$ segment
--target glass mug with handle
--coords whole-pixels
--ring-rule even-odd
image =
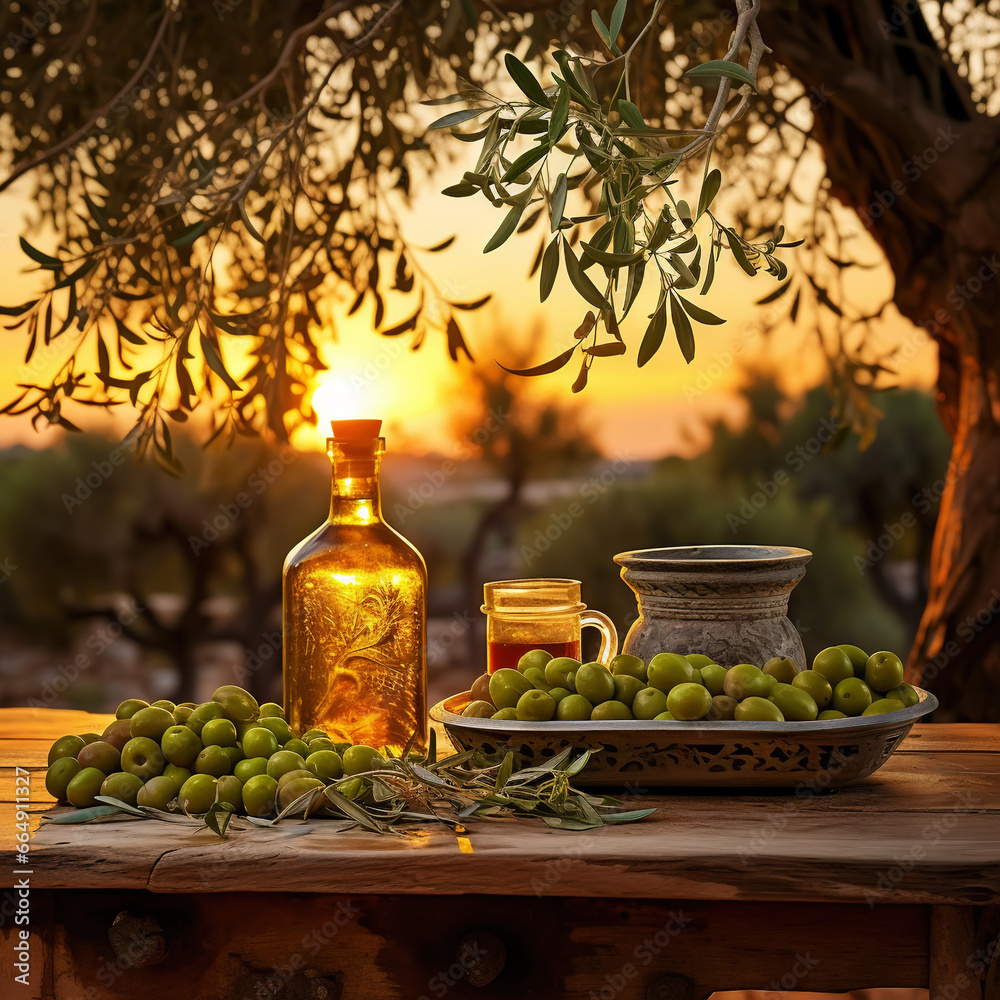
[[[512,580],[491,582],[484,585],[484,603],[481,609],[487,616],[487,671],[491,674],[501,668],[517,668],[520,657],[532,649],[543,649],[555,657],[565,656],[580,659],[582,626],[593,626],[600,630],[602,637],[597,660],[607,665],[617,652],[618,638],[614,624],[605,614],[587,608],[581,601],[581,582],[576,580],[547,578]]]

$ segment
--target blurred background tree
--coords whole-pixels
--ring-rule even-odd
[[[454,359],[465,351],[460,310],[432,281],[421,249],[403,243],[391,191],[402,196],[445,149],[443,136],[425,136],[412,111],[417,100],[457,90],[463,77],[485,86],[497,82],[500,52],[516,46],[526,60],[543,62],[552,40],[593,50],[588,4],[533,0],[348,3],[175,2],[156,8],[113,0],[69,0],[39,26],[17,0],[0,11],[2,124],[10,169],[0,188],[29,173],[36,184],[37,221],[56,255],[25,245],[25,252],[53,277],[51,290],[36,301],[5,309],[31,354],[53,344],[64,360],[54,379],[26,387],[7,410],[72,427],[87,402],[130,401],[139,417],[132,440],[170,468],[180,464],[171,433],[199,399],[209,404],[216,433],[267,427],[280,441],[301,421],[314,420],[305,392],[318,368],[323,298],[350,290],[356,308],[369,307],[379,329],[421,341],[439,335]],[[868,393],[890,362],[866,337],[874,312],[852,304],[848,279],[865,231],[877,240],[896,279],[892,306],[934,337],[940,356],[938,409],[954,444],[926,586],[928,597],[908,663],[912,676],[954,644],[932,686],[958,717],[980,717],[1000,705],[1000,622],[992,621],[968,642],[960,623],[987,608],[1000,583],[1000,522],[993,499],[1000,489],[998,356],[988,332],[999,305],[993,252],[998,236],[996,48],[994,4],[821,3],[800,11],[770,0],[761,7],[760,24],[774,55],[762,65],[751,115],[718,145],[745,183],[744,223],[764,233],[793,208],[804,209],[810,236],[780,293],[790,321],[820,335],[831,353],[836,417],[870,428],[875,415]],[[638,103],[650,123],[689,127],[704,114],[702,89],[678,83],[686,67],[724,53],[736,17],[729,5],[700,1],[657,8],[659,19],[637,54]],[[651,0],[632,0],[620,29],[634,39],[654,8]],[[230,372],[235,356],[247,361],[237,378]]]

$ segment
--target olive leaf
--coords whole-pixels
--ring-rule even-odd
[[[665,296],[661,295],[660,299],[651,317],[638,352],[637,361],[637,366],[642,367],[653,357],[662,343],[665,334],[667,322]]]
[[[724,77],[750,86],[755,92],[757,88],[755,76],[744,67],[737,63],[726,60],[712,60],[699,64],[686,71],[685,76],[697,78],[715,78]]]
[[[670,294],[671,317],[675,331],[677,342],[687,363],[693,360],[695,353],[695,344],[693,332],[689,318],[683,309],[678,298],[675,294]]]
[[[527,98],[536,104],[545,107],[549,106],[549,100],[540,84],[526,66],[511,53],[507,53],[505,57],[505,64],[511,77]]]

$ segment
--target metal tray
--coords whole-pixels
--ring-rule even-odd
[[[525,722],[463,717],[459,714],[470,701],[471,692],[462,692],[434,705],[429,716],[443,725],[456,750],[476,749],[491,754],[514,750],[520,767],[541,763],[568,747],[598,750],[574,781],[579,785],[685,787],[779,787],[817,790],[846,785],[865,778],[882,766],[917,721],[939,707],[935,695],[918,688],[919,704],[893,713],[817,722],[713,722],[645,721]]]

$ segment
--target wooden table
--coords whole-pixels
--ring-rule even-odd
[[[640,823],[582,833],[558,832],[530,822],[477,822],[463,841],[443,829],[416,827],[401,837],[334,832],[321,821],[240,832],[223,843],[211,833],[156,821],[126,820],[83,826],[45,825],[34,834],[27,866],[13,861],[16,768],[30,771],[30,822],[53,805],[42,784],[47,747],[58,734],[102,730],[109,717],[0,709],[3,876],[1,997],[304,1000],[327,998],[491,998],[700,1000],[714,990],[747,989],[841,992],[864,987],[931,987],[931,1000],[1000,1000],[1000,726],[919,726],[878,773],[853,788],[810,795],[673,793],[641,795],[658,813]],[[30,987],[14,983],[16,883],[30,880]]]

